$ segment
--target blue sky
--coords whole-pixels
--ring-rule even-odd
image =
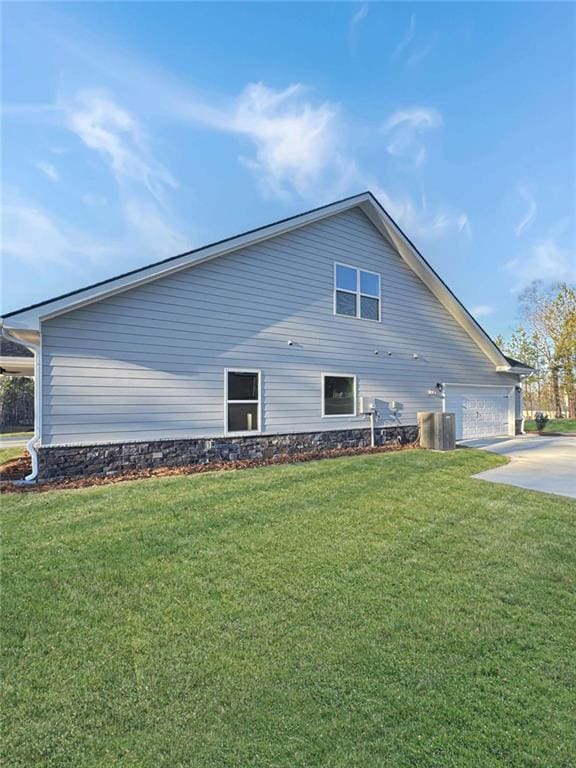
[[[3,5],[2,311],[7,311],[366,189],[372,190],[446,281],[490,333],[506,333],[516,324],[516,293],[532,279],[575,279],[575,112],[574,5],[567,3],[149,3],[11,3]]]

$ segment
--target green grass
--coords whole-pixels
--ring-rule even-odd
[[[18,447],[14,447],[0,448],[0,465],[12,459],[25,453],[25,449],[20,446]]]
[[[551,419],[547,424],[544,431],[547,432],[576,432],[576,419]],[[525,429],[528,431],[536,431],[536,423],[532,420],[527,420],[525,423]]]
[[[10,496],[2,498],[3,554],[2,644],[4,671],[4,766],[71,767],[341,768],[566,767],[576,765],[576,581],[576,505],[570,500],[475,480],[469,474],[500,465],[504,459],[487,453],[462,449],[446,454],[417,451],[356,457],[227,473],[157,479],[82,490]]]

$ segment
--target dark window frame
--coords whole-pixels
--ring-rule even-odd
[[[322,418],[351,418],[357,416],[357,378],[355,374],[330,372],[323,372],[321,375],[321,414]],[[353,408],[352,412],[348,413],[335,414],[331,413],[326,413],[326,399],[325,395],[326,389],[326,378],[332,378],[351,379],[353,383]]]

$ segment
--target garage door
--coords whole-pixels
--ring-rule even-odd
[[[514,392],[508,387],[480,387],[447,385],[446,390],[445,410],[456,414],[456,439],[468,439],[513,434],[514,426]]]

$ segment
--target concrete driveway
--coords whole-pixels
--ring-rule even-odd
[[[493,482],[512,485],[533,490],[557,494],[576,498],[576,437],[525,435],[512,438],[506,437],[462,441],[460,445],[483,449],[510,457],[510,462],[505,466],[482,472],[473,477]]]
[[[19,436],[4,437],[0,436],[0,448],[16,447],[25,446],[28,442],[30,440],[30,436],[23,437]]]

